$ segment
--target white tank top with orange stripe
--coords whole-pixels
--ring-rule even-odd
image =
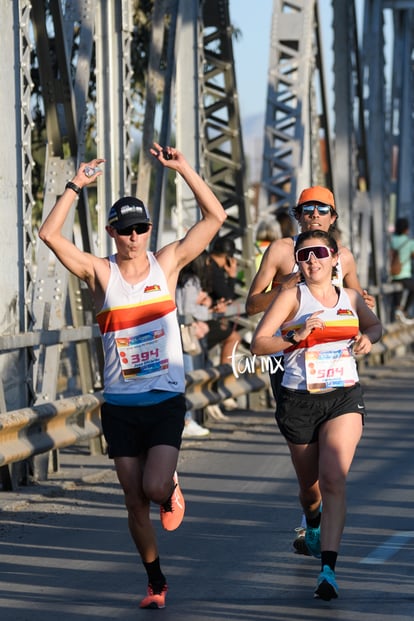
[[[343,272],[340,257],[340,250],[338,250],[338,260],[335,269],[333,270],[332,285],[339,287],[343,287]],[[293,268],[292,273],[296,273],[299,271],[299,267],[295,260]],[[280,357],[284,355],[284,351],[280,351],[272,355]],[[295,246],[298,235],[292,237]],[[280,330],[275,333],[279,335],[281,334]]]
[[[148,276],[141,282],[131,285],[123,279],[115,259],[115,254],[109,257],[111,273],[102,309],[96,316],[101,331],[105,357],[104,374],[104,394],[139,394],[155,390],[184,393],[185,387],[185,379],[181,341],[175,302],[169,292],[165,276],[153,253],[147,252],[150,268]]]
[[[318,316],[324,323],[324,329],[316,329],[305,339],[284,351],[284,374],[282,385],[287,388],[294,390],[307,390],[311,392],[319,392],[352,385],[358,381],[358,375],[355,360],[352,353],[352,344],[359,331],[359,320],[352,306],[347,292],[341,288],[337,288],[338,294],[338,301],[334,307],[323,307],[320,302],[313,297],[306,284],[302,283],[298,285],[300,293],[300,302],[298,310],[293,319],[281,325],[282,336],[290,330],[299,330],[311,313],[320,310],[324,311]]]

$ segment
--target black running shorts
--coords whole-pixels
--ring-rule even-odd
[[[295,391],[282,387],[279,394],[275,418],[282,435],[290,442],[294,444],[309,444],[317,441],[320,426],[325,422],[347,413],[360,412],[364,423],[365,407],[361,387],[358,383],[353,386],[346,388],[340,388],[324,393],[310,393]]]
[[[181,445],[181,437],[184,426],[184,420],[186,409],[186,403],[184,395],[179,395],[153,405],[137,406],[125,406],[113,405],[106,402],[101,407],[101,417],[103,433],[108,446],[108,454],[110,458],[119,457],[135,457],[158,445],[168,445],[179,449]]]

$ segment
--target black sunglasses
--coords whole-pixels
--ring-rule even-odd
[[[148,232],[150,227],[150,224],[146,223],[137,223],[121,229],[115,229],[118,235],[125,236],[130,236],[135,231],[138,235],[143,234]]]
[[[306,204],[301,207],[301,209],[303,214],[307,215],[311,215],[313,214],[315,209],[318,211],[319,215],[327,215],[331,210],[331,206],[329,205],[317,204]]]

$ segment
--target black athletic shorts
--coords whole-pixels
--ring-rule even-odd
[[[361,387],[358,383],[353,386],[346,388],[339,388],[329,392],[317,394],[291,390],[281,386],[275,417],[279,428],[283,436],[290,442],[294,444],[309,444],[317,441],[320,426],[325,422],[347,413],[360,412],[364,423],[365,407]]]
[[[284,355],[280,355],[278,356],[271,356],[273,368],[269,375],[270,380],[270,384],[275,401],[278,402],[282,385],[282,382],[284,374],[283,361],[284,363]]]
[[[181,445],[181,438],[184,425],[184,420],[186,409],[186,403],[184,395],[177,395],[160,403],[142,406],[122,406],[114,405],[104,402],[101,409],[101,417],[103,433],[108,446],[108,454],[110,458],[119,457],[135,457],[158,445],[168,445],[179,449]]]

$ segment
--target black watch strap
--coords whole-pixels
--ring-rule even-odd
[[[296,340],[296,331],[294,330],[289,330],[286,334],[284,338],[293,345],[296,345],[300,342]]]
[[[73,190],[76,194],[80,195],[81,189],[80,187],[71,181],[70,181],[66,183],[65,189],[69,189]]]

